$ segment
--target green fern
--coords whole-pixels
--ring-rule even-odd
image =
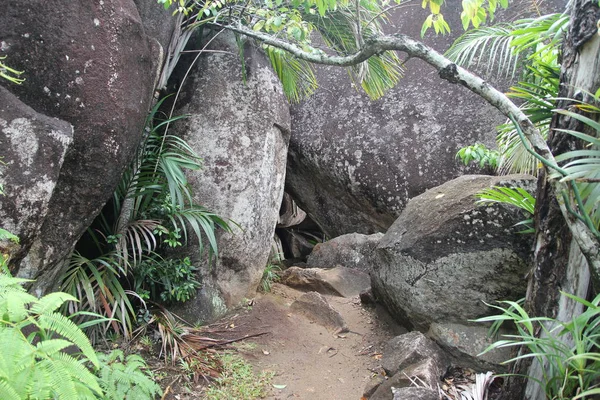
[[[152,399],[161,392],[160,386],[155,383],[151,374],[145,372],[146,364],[144,360],[138,355],[128,355],[126,358],[121,350],[115,350],[107,355],[104,354],[100,355],[101,366],[98,371],[101,385],[105,393],[102,399]]]
[[[83,365],[88,362],[99,367],[99,361],[88,339],[74,322],[54,311],[65,302],[75,300],[72,296],[62,293],[52,293],[39,299],[26,293],[20,286],[24,281],[0,272],[0,311],[2,318],[0,325],[0,390],[3,399],[56,398],[62,399],[75,398],[95,398],[103,393],[94,374]],[[68,347],[76,346],[80,351],[80,357],[76,358],[63,352]],[[32,332],[29,336],[25,336],[25,331]]]
[[[152,399],[161,392],[160,387],[153,382],[152,375],[145,371],[145,362],[138,356],[130,356],[124,359],[123,353],[117,350],[109,355],[97,354],[92,347],[90,342],[79,326],[63,315],[56,312],[64,303],[76,301],[74,297],[65,293],[51,293],[39,299],[26,293],[22,286],[27,280],[15,278],[7,274],[0,273],[0,354],[0,400],[53,399]],[[69,355],[65,352],[69,348]]]

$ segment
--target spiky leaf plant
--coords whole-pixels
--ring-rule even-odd
[[[499,348],[525,346],[530,350],[504,363],[508,363],[527,358],[536,358],[544,366],[542,380],[538,382],[542,387],[548,399],[566,400],[577,399],[592,399],[600,392],[598,384],[600,377],[600,322],[600,295],[590,302],[567,293],[562,292],[563,295],[583,305],[585,309],[583,313],[569,321],[564,322],[544,317],[535,318],[530,316],[518,302],[504,301],[492,306],[502,314],[477,319],[478,322],[512,322],[516,326],[517,334],[503,335],[501,340],[497,341],[487,348],[485,352]]]
[[[197,170],[202,167],[201,160],[191,147],[181,138],[166,133],[164,127],[184,117],[177,117],[158,121],[159,111],[164,99],[153,108],[148,119],[148,129],[135,159],[125,173],[109,204],[96,220],[97,224],[88,230],[87,241],[94,244],[95,248],[84,253],[74,252],[63,280],[64,290],[81,299],[81,304],[70,304],[71,311],[82,309],[90,310],[115,319],[94,337],[110,328],[128,337],[135,319],[135,309],[132,304],[131,296],[141,298],[138,294],[126,289],[144,286],[139,283],[128,281],[147,274],[133,274],[135,270],[151,263],[164,261],[157,253],[162,248],[177,247],[188,241],[192,235],[198,238],[201,254],[203,243],[207,242],[209,258],[218,251],[215,231],[218,227],[230,232],[229,224],[217,215],[194,203],[192,191],[188,184],[185,170]]]

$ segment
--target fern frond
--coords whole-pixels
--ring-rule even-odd
[[[60,339],[49,339],[38,342],[36,345],[36,352],[43,356],[51,356],[55,354],[72,345],[72,343],[66,340]]]
[[[52,331],[70,341],[81,350],[82,354],[86,357],[97,367],[99,363],[95,352],[88,338],[77,326],[74,322],[61,314],[53,312],[53,313],[39,315],[38,321],[40,328]]]
[[[65,302],[69,301],[78,302],[77,298],[73,296],[66,293],[60,292],[54,292],[46,295],[41,298],[34,303],[31,307],[30,311],[34,314],[43,314],[50,313],[56,310],[62,306]]]
[[[21,397],[19,395],[9,383],[5,380],[0,377],[0,398],[6,400],[21,400]]]

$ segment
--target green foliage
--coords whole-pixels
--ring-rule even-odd
[[[536,126],[541,132],[542,136],[546,139],[558,93],[560,70],[558,59],[558,51],[569,21],[568,16],[561,14],[549,14],[537,18],[520,20],[513,23],[476,29],[468,32],[456,41],[446,54],[449,58],[466,67],[477,65],[481,62],[487,63],[487,73],[514,78],[517,72],[521,72],[521,78],[518,84],[510,88],[506,96],[518,100],[524,113]],[[499,173],[528,173],[536,176],[540,163],[522,147],[520,138],[512,123],[508,122],[498,127],[497,141],[500,154],[498,166]]]
[[[349,0],[277,0],[256,1],[228,0],[219,1],[207,0],[194,2],[184,10],[172,0],[158,0],[168,8],[171,4],[177,6],[176,12],[182,12],[191,17],[194,22],[188,26],[189,29],[206,24],[222,27],[241,25],[256,32],[267,34],[284,40],[304,50],[318,54],[326,54],[317,46],[313,46],[312,40],[317,32],[332,52],[339,55],[354,53],[362,47],[363,38],[383,34],[381,26],[385,13],[377,1],[350,2]],[[349,67],[348,71],[356,86],[360,85],[371,98],[378,98],[388,89],[396,85],[402,73],[401,63],[395,52],[383,52],[356,66]],[[296,102],[313,93],[317,86],[313,68],[309,63],[299,60],[282,50],[265,44],[263,48],[267,54],[275,71],[282,82],[284,90],[289,100]]]
[[[192,266],[188,256],[183,259],[171,259],[165,260],[161,258],[156,259],[152,258],[145,259],[134,271],[134,278],[136,285],[135,291],[142,297],[166,303],[185,302],[194,296],[197,290],[201,285],[195,278],[196,267]]]
[[[462,161],[464,165],[468,165],[473,162],[478,164],[480,168],[484,168],[487,166],[495,170],[498,165],[499,151],[487,148],[484,144],[476,143],[476,144],[462,148],[457,152],[456,157]]]
[[[278,281],[280,277],[278,273],[282,270],[277,264],[269,263],[266,267],[264,271],[261,279],[260,286],[263,292],[267,293],[271,291],[272,284]]]
[[[234,399],[241,400],[252,400],[265,397],[268,393],[268,389],[274,375],[273,372],[264,371],[257,375],[253,372],[252,366],[245,361],[240,356],[230,352],[226,352],[218,356],[223,365],[223,370],[220,377],[216,379],[214,384],[209,387],[206,392],[206,398],[210,400]]]
[[[490,203],[500,203],[513,205],[523,210],[530,218],[520,222],[516,225],[525,225],[526,229],[519,233],[534,233],[533,221],[533,217],[535,209],[536,200],[530,193],[523,189],[518,187],[513,188],[496,186],[495,187],[486,189],[478,193],[476,196],[479,199],[476,203],[484,205]]]
[[[21,285],[29,280],[15,278],[5,273],[0,273],[0,363],[0,396],[3,400],[38,399],[95,399],[118,400],[126,398],[151,399],[160,393],[160,389],[142,369],[145,365],[138,356],[129,356],[124,364],[115,360],[123,361],[122,352],[116,351],[107,356],[96,353],[80,327],[57,311],[65,302],[77,302],[75,298],[69,294],[58,292],[51,293],[39,299],[27,293]],[[102,323],[104,319],[96,315],[90,315],[95,319],[85,325]]]
[[[483,63],[487,65],[486,74],[514,78],[519,70],[537,59],[547,59],[548,55],[556,55],[569,24],[569,17],[564,14],[557,13],[544,15],[536,18],[523,19],[513,22],[478,28],[470,30],[457,39],[445,54],[449,59],[466,68],[479,66]]]
[[[17,84],[21,84],[25,80],[19,77],[24,71],[18,71],[6,65],[2,60],[6,60],[7,56],[3,56],[5,57],[0,57],[0,77],[5,79],[13,83]]]
[[[542,387],[548,399],[564,400],[579,399],[591,399],[600,392],[599,380],[600,376],[600,320],[600,294],[591,302],[563,292],[561,293],[585,307],[585,312],[566,322],[544,317],[532,318],[518,302],[504,301],[490,307],[500,310],[501,314],[478,319],[477,322],[494,322],[497,329],[503,322],[512,322],[516,326],[517,334],[503,335],[503,339],[494,343],[485,350],[486,352],[499,348],[525,346],[529,351],[505,362],[507,363],[528,358],[536,358],[544,368],[542,381],[538,382]]]
[[[103,393],[94,375],[84,365],[88,361],[98,368],[99,361],[86,336],[73,322],[55,311],[66,301],[77,301],[71,296],[64,293],[52,293],[39,299],[29,294],[19,285],[27,281],[15,278],[0,272],[0,345],[3,350],[0,354],[0,398],[7,399],[47,398],[73,398],[77,397],[92,398]],[[71,346],[76,346],[81,353],[81,357],[72,356],[62,351]],[[27,337],[24,332],[32,332]]]
[[[153,374],[146,372],[146,364],[142,357],[133,354],[126,357],[121,350],[114,350],[109,354],[99,354],[99,358],[101,365],[97,372],[99,378],[99,382],[104,392],[102,399],[153,399],[162,392],[160,386],[154,382]]]
[[[201,160],[193,150],[183,139],[168,134],[165,130],[166,126],[184,117],[179,117],[158,121],[158,111],[164,99],[154,107],[149,116],[147,133],[135,159],[125,172],[111,202],[107,205],[93,227],[88,230],[87,241],[95,245],[95,251],[86,250],[92,257],[77,252],[73,253],[63,280],[63,289],[82,300],[80,304],[70,303],[69,308],[72,313],[80,309],[90,310],[116,319],[109,324],[117,332],[129,337],[136,314],[131,298],[142,298],[133,291],[127,290],[127,278],[134,276],[133,287],[143,289],[157,296],[164,295],[168,301],[189,299],[197,285],[195,281],[183,282],[181,267],[174,272],[169,268],[176,265],[177,261],[164,261],[156,251],[177,247],[187,242],[191,233],[198,238],[200,253],[204,254],[203,243],[208,243],[208,256],[211,257],[218,251],[215,232],[218,227],[230,232],[229,226],[225,220],[194,203],[193,195],[185,174],[185,170],[197,170],[201,168]],[[98,333],[106,332],[107,326],[101,332],[97,326],[92,338]],[[185,278],[189,278],[192,270],[189,264]],[[149,273],[142,270],[151,267]],[[179,266],[186,265],[184,260]]]

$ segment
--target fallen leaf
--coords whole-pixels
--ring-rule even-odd
[[[232,325],[231,323],[229,327],[233,329],[234,327],[235,329],[235,325],[233,322]]]
[[[372,357],[377,360],[380,360],[382,358],[382,354],[380,353],[375,353]]]
[[[279,389],[280,390],[284,389],[288,386],[284,384],[273,384],[273,386],[275,389]]]

